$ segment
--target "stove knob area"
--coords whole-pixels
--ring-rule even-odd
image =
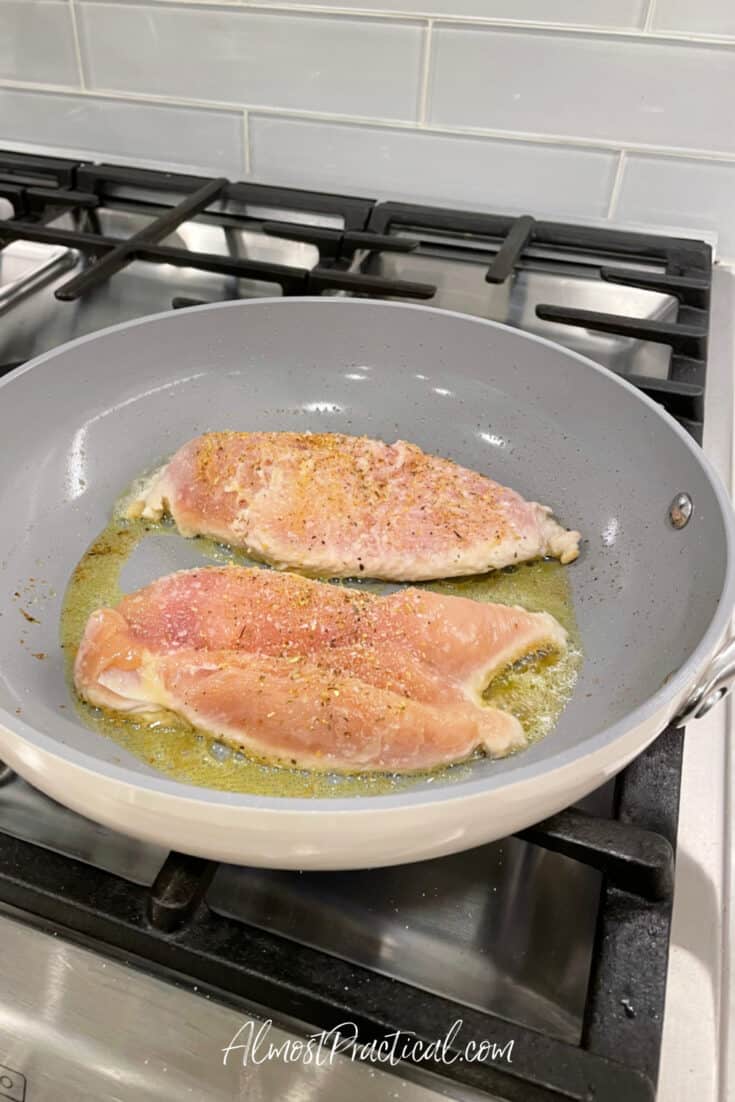
[[[7,1066],[0,1064],[0,1101],[10,1100],[10,1102],[25,1102],[26,1096],[26,1079],[21,1073]]]

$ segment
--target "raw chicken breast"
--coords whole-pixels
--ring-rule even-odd
[[[116,609],[100,609],[90,616],[76,657],[74,677],[78,693],[93,705],[137,714],[168,710],[262,759],[333,771],[401,771],[427,769],[467,758],[478,748],[498,758],[526,744],[522,726],[511,714],[483,703],[481,694],[493,676],[523,655],[566,647],[566,631],[550,615],[408,589],[383,597],[267,570],[226,567],[184,571],[171,575],[124,599]]]
[[[578,556],[579,532],[564,529],[545,506],[527,502],[515,492],[446,459],[425,454],[417,446],[401,441],[393,444],[345,435],[279,432],[229,433],[209,433],[185,444],[129,506],[129,515],[157,519],[168,512],[184,536],[205,535],[248,550],[250,554],[279,568],[294,568],[322,577],[362,576],[399,581],[416,581],[479,573],[547,555],[569,563]]]

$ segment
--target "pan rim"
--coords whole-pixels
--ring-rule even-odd
[[[232,810],[319,815],[349,814],[435,806],[460,801],[496,790],[508,791],[534,781],[548,780],[580,759],[592,758],[635,728],[666,712],[694,683],[727,630],[735,604],[735,515],[727,488],[702,449],[664,409],[622,377],[594,361],[551,340],[521,331],[493,320],[419,304],[370,299],[273,296],[268,298],[210,303],[186,309],[186,314],[223,309],[270,307],[285,308],[290,303],[308,304],[313,309],[399,309],[441,315],[492,329],[513,330],[521,340],[534,342],[574,360],[616,385],[626,389],[679,438],[711,483],[722,517],[725,534],[726,571],[723,586],[713,616],[694,650],[676,673],[632,712],[576,745],[553,754],[546,761],[523,764],[523,751],[514,759],[519,763],[511,773],[440,785],[428,792],[408,790],[384,795],[324,798],[258,796],[190,785],[161,774],[137,774],[127,767],[104,761],[87,752],[71,747],[0,707],[0,724],[10,733],[71,766],[128,787],[171,800],[180,805],[214,804]],[[69,341],[34,358],[0,380],[1,389],[45,362],[95,339],[171,317],[176,311],[169,310],[112,325]]]

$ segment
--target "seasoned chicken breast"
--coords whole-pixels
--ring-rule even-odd
[[[366,438],[337,434],[303,434],[287,432],[209,433],[185,444],[129,505],[129,515],[157,519],[168,512],[184,536],[206,535],[247,550],[251,555],[282,569],[294,568],[322,577],[362,576],[397,581],[417,581],[478,573],[549,555],[568,563],[578,556],[580,533],[566,530],[552,517],[550,508],[529,501],[486,477],[403,441],[390,445]]]
[[[482,693],[493,676],[523,655],[566,647],[566,632],[551,616],[408,588],[384,597],[267,570],[222,567],[174,573],[125,598],[116,609],[100,609],[90,616],[76,658],[74,676],[78,693],[95,706],[142,714],[168,710],[258,757],[328,771],[401,771],[427,769],[467,758],[477,749],[499,758],[526,744],[522,726],[513,715],[484,703]]]

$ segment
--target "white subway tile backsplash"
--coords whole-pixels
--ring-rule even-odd
[[[606,214],[617,158],[606,151],[449,135],[421,131],[318,122],[252,114],[249,119],[251,142],[251,174],[259,181],[431,203],[457,204],[481,209],[598,217]]]
[[[277,107],[413,121],[417,115],[420,65],[424,31],[419,23],[258,10],[245,8],[131,5],[85,2],[77,5],[87,78],[91,88]]]
[[[681,226],[719,231],[718,253],[731,260],[735,259],[735,163],[675,157],[656,157],[640,154],[632,154],[627,156],[616,212],[616,221],[646,225]]]
[[[48,92],[0,88],[0,145],[5,141],[46,146],[56,151],[67,150],[73,154],[122,157],[140,163],[199,169],[239,177],[242,170],[242,117],[240,113]]]
[[[461,26],[439,26],[435,28],[429,107],[430,121],[439,125],[557,136],[708,151],[735,152],[735,129],[732,118],[732,99],[735,86],[735,50],[724,46],[578,34],[550,33]]]
[[[78,86],[79,80],[69,3],[65,0],[0,0],[0,79],[6,79]]]
[[[286,0],[294,6],[318,3],[323,6],[345,9],[438,16],[456,18],[461,16],[497,20],[524,21],[558,24],[618,28],[637,28],[642,26],[649,0],[555,0],[554,4],[546,0]]]
[[[653,18],[653,29],[658,30],[729,36],[735,36],[735,2],[730,0],[685,0],[656,0]]]
[[[245,172],[262,181],[433,203],[572,219],[605,219],[611,209],[619,223],[718,231],[722,253],[735,261],[735,0],[376,0],[217,0],[0,0],[0,144],[239,177]]]

